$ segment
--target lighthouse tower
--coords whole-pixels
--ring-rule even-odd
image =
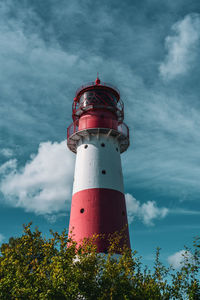
[[[75,240],[79,245],[85,237],[91,237],[95,234],[103,234],[105,238],[96,240],[97,251],[106,253],[108,248],[108,235],[123,230],[123,239],[122,243],[130,247],[129,232],[128,232],[126,207],[124,194],[123,179],[120,154],[127,150],[129,143],[129,130],[127,126],[123,121],[124,117],[123,103],[118,90],[112,86],[101,82],[97,76],[96,81],[80,87],[77,91],[73,102],[72,111],[73,123],[67,128],[67,144],[70,150],[76,154],[76,159],[73,190],[69,228],[72,233]]]

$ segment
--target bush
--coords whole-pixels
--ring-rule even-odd
[[[97,253],[95,245],[95,239],[102,237],[97,236],[84,240],[82,245],[78,246],[67,234],[65,230],[61,234],[51,231],[51,238],[47,239],[43,238],[41,233],[37,228],[32,232],[31,223],[24,227],[24,233],[21,237],[15,238],[10,238],[8,243],[2,244],[0,258],[0,299],[71,299],[102,299],[131,299],[142,300],[146,299],[151,300],[162,299],[200,299],[199,269],[200,261],[200,242],[199,238],[195,238],[193,249],[186,248],[192,255],[193,259],[189,262],[186,256],[185,261],[181,269],[177,271],[170,268],[166,268],[160,261],[160,248],[157,248],[153,272],[141,264],[141,260],[136,253],[125,247],[119,248],[121,233],[116,233],[110,237],[110,245],[108,253],[105,255]],[[116,248],[121,252],[121,256],[115,257]]]

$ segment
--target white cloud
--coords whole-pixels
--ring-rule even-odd
[[[126,197],[126,201],[128,217],[130,223],[133,221],[134,217],[139,217],[137,218],[141,219],[144,224],[149,226],[153,226],[156,219],[161,219],[165,217],[168,213],[168,209],[164,207],[158,208],[155,202],[156,201],[146,201],[148,202],[142,204],[137,200],[130,194],[126,194],[125,197]]]
[[[132,195],[127,193],[128,194],[125,194],[126,203],[127,209],[128,219],[130,224],[132,222],[135,216],[139,215],[140,208],[140,204],[139,201],[136,200]]]
[[[0,174],[4,176],[11,173],[11,171],[12,173],[14,169],[15,171],[17,164],[17,160],[15,159],[11,159],[0,166]]]
[[[184,264],[185,262],[187,265],[187,261],[188,263],[192,263],[193,259],[193,258],[192,254],[188,251],[184,250],[180,250],[180,251],[173,254],[174,255],[169,256],[167,260],[168,260],[168,262],[172,267],[176,269],[180,269]]]
[[[182,20],[176,23],[172,26],[172,30],[173,30],[175,34],[171,36],[166,37],[165,42],[165,46],[168,52],[164,62],[161,63],[159,69],[161,74],[164,79],[172,79],[177,76],[186,73],[189,69],[194,61],[198,47],[198,43],[200,38],[200,14],[189,14]]]
[[[157,207],[155,201],[147,201],[147,203],[142,204],[141,207],[141,211],[140,213],[143,219],[144,224],[149,225],[153,225],[153,220],[156,219],[160,219],[164,218],[167,214],[168,213],[168,209],[163,207],[161,208]]]
[[[4,148],[0,150],[0,154],[1,154],[6,157],[8,158],[13,156],[13,152],[12,149],[6,148]]]
[[[47,221],[52,224],[54,224],[59,218],[66,217],[67,215],[67,213],[66,213],[62,212],[64,213],[49,214],[45,214],[44,216]]]
[[[0,187],[6,202],[15,207],[22,207],[27,211],[45,215],[47,214],[56,213],[67,209],[66,201],[70,201],[74,166],[74,161],[73,154],[67,149],[66,142],[64,141],[60,143],[54,142],[55,143],[47,142],[41,143],[39,146],[38,152],[35,156],[31,155],[31,160],[27,162],[25,166],[19,170],[17,169],[16,160],[11,160],[4,164],[3,169],[6,174],[1,183]]]

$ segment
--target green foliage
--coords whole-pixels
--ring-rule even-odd
[[[43,237],[41,233],[37,228],[32,232],[31,223],[24,227],[24,233],[21,237],[15,238],[10,238],[8,243],[2,244],[1,248],[0,263],[0,299],[71,299],[100,299],[98,300],[117,299],[155,300],[164,299],[191,299],[195,300],[200,299],[200,285],[199,278],[200,256],[200,239],[196,237],[193,249],[185,249],[192,254],[192,260],[185,256],[185,260],[180,270],[176,271],[171,268],[166,268],[160,261],[160,248],[157,249],[155,260],[154,269],[152,273],[147,267],[143,267],[141,261],[136,252],[131,252],[128,248],[119,246],[121,238],[123,233],[116,233],[110,237],[110,247],[107,255],[97,253],[95,245],[95,240],[102,237],[95,236],[91,239],[85,239],[80,247],[69,237],[65,230],[61,234],[51,231],[51,238],[47,239]],[[121,253],[117,258],[115,254],[116,251]]]

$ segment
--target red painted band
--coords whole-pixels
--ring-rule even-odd
[[[114,113],[101,109],[97,110],[91,110],[83,114],[79,120],[79,130],[83,130],[89,128],[109,128],[117,130],[118,126],[118,123],[117,118]]]
[[[109,189],[97,188],[89,189],[78,192],[73,195],[71,209],[69,229],[69,233],[71,230],[75,240],[79,245],[84,237],[91,237],[95,234],[105,234],[105,238],[97,240],[96,244],[97,246],[98,252],[107,252],[108,246],[109,244],[107,239],[108,235],[113,233],[117,231],[119,232],[123,230],[123,236],[120,245],[126,244],[130,248],[130,242],[129,237],[127,217],[125,199],[124,194],[118,191]]]

